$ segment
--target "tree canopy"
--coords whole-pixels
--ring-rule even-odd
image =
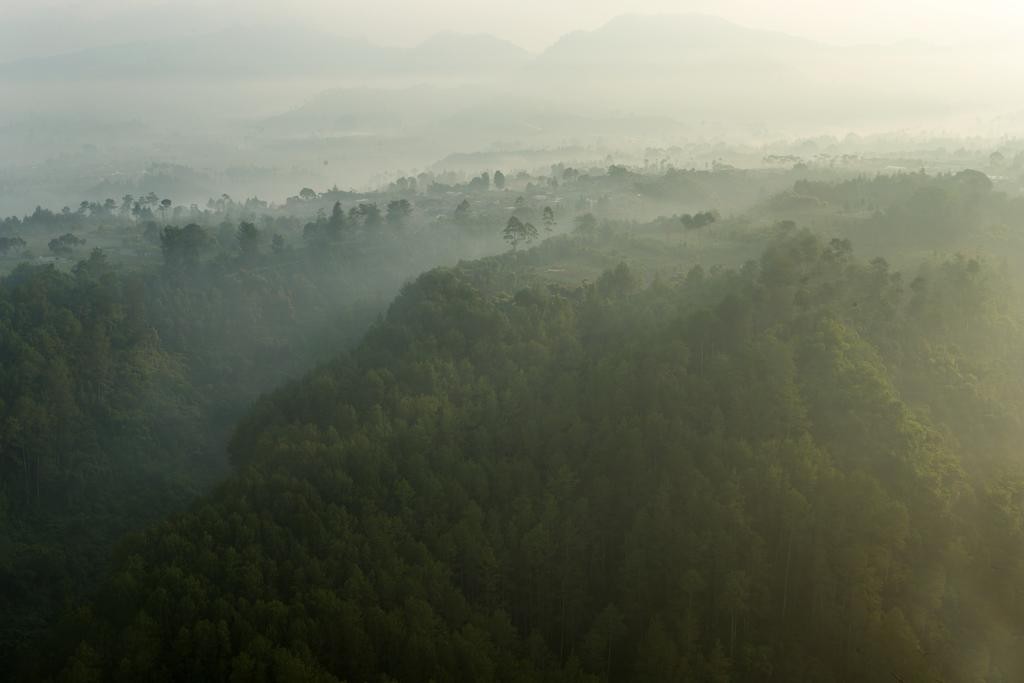
[[[882,260],[858,262],[849,243],[796,231],[740,269],[694,270],[676,282],[647,285],[625,264],[582,287],[529,284],[510,297],[494,290],[491,272],[505,263],[431,271],[406,288],[358,348],[261,401],[236,430],[229,450],[238,472],[211,497],[124,545],[108,583],[93,604],[69,617],[33,675],[80,680],[879,680],[1013,680],[1024,674],[1020,651],[1024,546],[1019,520],[1024,482],[1015,455],[1022,390],[1003,375],[1020,371],[1020,324],[1007,316],[1000,277],[978,260],[951,257],[907,279]]]

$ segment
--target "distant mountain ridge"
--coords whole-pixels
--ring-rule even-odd
[[[585,70],[588,77],[598,77],[597,69],[622,72],[641,67],[665,69],[708,64],[758,70],[777,66],[780,73],[821,60],[886,60],[956,51],[919,44],[838,47],[779,32],[749,28],[715,16],[694,13],[649,15],[629,14],[616,17],[596,29],[568,32],[537,56],[508,41],[486,34],[439,33],[409,49],[383,46],[362,38],[341,37],[326,32],[293,27],[242,27],[176,39],[144,40],[0,64],[0,80],[120,79],[127,78],[248,78],[326,76],[364,76],[449,77],[508,74],[523,70],[531,74]]]
[[[438,33],[412,48],[385,47],[362,38],[340,37],[325,32],[291,27],[243,27],[175,39],[143,40],[0,64],[0,78],[19,80],[39,79],[206,78],[271,77],[321,75],[453,75],[512,71],[531,64],[546,68],[570,66],[604,66],[645,63],[675,64],[713,55],[785,54],[828,49],[812,41],[772,32],[746,28],[717,17],[695,14],[667,15],[623,15],[594,30],[568,33],[537,56],[506,40],[485,34]]]
[[[546,67],[558,65],[590,66],[640,63],[669,64],[690,61],[696,58],[732,56],[736,57],[758,54],[786,55],[827,50],[828,46],[809,40],[771,31],[747,28],[718,17],[700,14],[678,14],[646,15],[630,14],[617,17],[595,30],[573,32],[565,35],[542,53],[537,62]]]
[[[532,57],[526,50],[493,36],[441,33],[412,48],[384,47],[359,38],[338,37],[327,33],[293,28],[241,28],[172,40],[140,41],[82,50],[48,57],[19,60],[0,65],[0,79],[27,80],[162,78],[258,78],[269,77],[415,75],[467,75],[518,68]]]
[[[593,30],[568,33],[537,55],[491,35],[440,33],[414,47],[400,48],[298,28],[239,28],[176,40],[137,42],[0,65],[0,83],[47,84],[140,81],[181,85],[270,82],[308,85],[303,107],[294,98],[281,106],[293,110],[267,125],[290,134],[372,132],[407,134],[433,122],[448,121],[494,140],[532,136],[532,130],[559,131],[560,145],[576,139],[571,117],[578,114],[591,118],[668,117],[704,131],[711,121],[716,130],[763,129],[766,124],[801,127],[810,125],[941,126],[951,119],[973,116],[979,107],[1012,111],[1024,107],[1024,99],[1006,85],[1024,79],[1024,56],[1017,47],[1001,45],[946,47],[910,43],[840,47],[778,32],[750,28],[713,16],[698,14],[632,15],[620,16]],[[473,112],[498,112],[485,134]],[[313,89],[335,87],[320,98],[310,99]],[[476,93],[452,91],[455,86],[477,87]],[[951,89],[948,74],[957,73],[958,85]],[[561,112],[556,126],[550,112]],[[421,91],[396,92],[416,86]]]

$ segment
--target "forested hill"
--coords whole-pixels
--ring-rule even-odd
[[[1007,307],[1007,285],[984,263],[957,257],[902,276],[881,260],[858,261],[847,242],[789,233],[741,269],[692,270],[682,279],[644,284],[624,265],[581,287],[549,286],[534,278],[501,292],[524,253],[425,274],[406,288],[358,349],[265,399],[238,428],[230,450],[238,473],[190,510],[127,542],[103,591],[58,628],[26,679],[74,681],[387,681],[392,680],[1003,681],[1024,680],[1024,604],[1018,588],[1024,583],[1023,481],[1017,450],[1022,434],[1021,325]]]
[[[155,198],[116,213],[110,203],[84,203],[80,212],[38,210],[31,218],[0,220],[0,244],[43,245],[52,234],[53,260],[41,263],[25,252],[0,261],[12,271],[0,278],[0,615],[0,680],[7,680],[20,651],[52,625],[58,613],[88,596],[108,569],[114,546],[121,536],[180,511],[229,472],[224,449],[233,426],[260,394],[300,375],[358,341],[407,279],[435,265],[496,248],[501,235],[477,235],[474,222],[456,226],[412,216],[409,201],[393,200],[389,214],[366,202],[346,215],[337,201],[331,213],[307,206],[326,199],[283,210],[252,202],[243,206],[223,198],[204,210],[178,208],[169,226],[155,223]],[[104,245],[78,261],[74,251],[84,243]]]

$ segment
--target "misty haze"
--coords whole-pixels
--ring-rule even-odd
[[[511,4],[240,0],[7,0],[0,9],[0,681],[518,681],[868,681],[1024,682],[1024,306],[1024,9],[1004,0],[870,0],[847,7],[810,1],[526,0]]]

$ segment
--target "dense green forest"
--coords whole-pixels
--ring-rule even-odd
[[[1018,648],[1024,609],[1016,588],[1024,578],[1020,463],[1015,459],[1021,401],[1019,321],[1007,312],[1006,283],[978,260],[955,258],[927,265],[911,278],[891,270],[884,260],[857,261],[849,243],[798,232],[781,239],[739,270],[692,271],[677,281],[643,285],[622,265],[581,289],[533,284],[508,297],[495,288],[492,272],[515,266],[516,254],[464,269],[432,271],[405,290],[357,349],[268,397],[239,425],[230,448],[237,475],[190,510],[123,545],[110,579],[94,603],[69,615],[46,646],[50,655],[36,674],[62,680],[879,680],[1016,680],[1024,671]]]
[[[491,247],[455,224],[417,232],[414,225],[368,225],[354,205],[351,212],[318,212],[304,219],[300,212],[252,215],[266,205],[236,206],[222,199],[202,213],[185,216],[203,222],[159,227],[146,206],[135,202],[137,219],[98,205],[56,215],[40,209],[28,217],[3,221],[21,245],[67,230],[88,235],[84,258],[20,263],[0,280],[0,608],[0,677],[18,651],[63,610],[93,589],[120,536],[180,510],[228,472],[224,450],[231,428],[258,396],[356,342],[406,278],[434,264]],[[87,247],[99,241],[149,244],[150,254]],[[288,244],[276,229],[300,235]]]
[[[901,0],[864,3],[628,0],[529,2],[282,0],[0,0],[0,683],[440,683],[445,682],[1024,683],[1024,88],[1024,4],[1001,0]]]
[[[1024,203],[978,172],[857,177],[735,170],[648,173],[616,166],[600,171],[554,167],[548,177],[479,175],[458,186],[401,180],[372,197],[305,191],[282,208],[216,199],[205,209],[149,209],[97,208],[7,221],[7,234],[37,245],[67,234],[129,246],[12,270],[0,283],[0,591],[6,666],[16,680],[406,681],[410,680],[1013,681],[1023,678],[1024,474],[1017,446],[1024,435],[1024,319],[1015,298]],[[442,263],[405,285],[389,307],[385,302],[407,277]]]
[[[119,268],[98,251],[66,273],[49,266],[21,266],[0,282],[0,449],[3,453],[0,532],[4,644],[9,648],[93,579],[118,535],[178,508],[223,475],[226,467],[221,453],[227,432],[253,397],[333,350],[345,338],[317,339],[315,319],[331,316],[354,338],[378,312],[373,299],[340,305],[328,301],[327,282],[280,270],[244,271],[232,266],[192,272],[181,284],[169,273],[142,274]]]

